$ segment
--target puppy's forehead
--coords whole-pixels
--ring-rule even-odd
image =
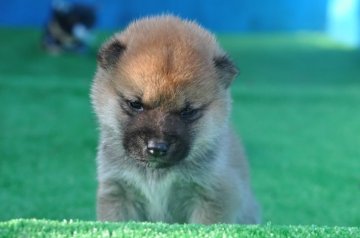
[[[215,55],[219,55],[221,50],[218,45],[213,35],[191,22],[181,21],[177,18],[171,17],[164,17],[160,20],[155,18],[136,22],[128,27],[127,30],[116,36],[117,40],[123,43],[126,47],[117,65],[116,76],[116,80],[121,84],[125,84],[135,92],[139,94],[144,102],[148,102],[165,101],[169,102],[175,100],[179,103],[185,97],[189,97],[188,92],[207,90],[206,94],[200,98],[205,98],[215,86],[216,73],[213,60]]]
[[[165,45],[160,46],[149,46],[146,50],[140,51],[136,54],[132,54],[129,48],[129,54],[124,56],[121,67],[120,74],[121,81],[131,87],[134,92],[137,92],[144,102],[151,104],[162,102],[179,104],[183,104],[190,98],[196,100],[197,91],[215,87],[215,82],[214,78],[215,72],[212,63],[212,59],[203,54],[195,49],[185,47],[182,49]]]

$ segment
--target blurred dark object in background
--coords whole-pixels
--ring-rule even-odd
[[[50,20],[46,25],[42,39],[42,45],[49,53],[56,54],[67,52],[86,53],[93,38],[93,35],[91,31],[95,24],[96,18],[95,10],[92,6],[76,3],[71,4],[64,1],[55,1],[52,7],[52,11]]]

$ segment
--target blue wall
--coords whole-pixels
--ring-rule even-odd
[[[187,18],[196,20],[206,27],[218,32],[257,31],[287,31],[304,30],[321,31],[325,29],[326,23],[326,10],[327,0],[303,0],[299,1],[293,0],[227,0],[185,0],[179,1],[155,0],[151,1],[141,0],[80,0],[79,2],[86,2],[95,5],[97,9],[98,19],[97,27],[102,28],[115,29],[123,27],[130,21],[141,16],[163,13],[172,13]],[[51,4],[51,0],[36,0],[32,1],[18,0],[0,0],[0,26],[42,26],[49,16],[49,11]]]

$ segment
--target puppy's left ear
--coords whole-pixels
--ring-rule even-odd
[[[223,87],[228,88],[235,77],[238,73],[238,70],[234,63],[231,61],[227,55],[221,55],[223,56],[218,56],[213,59],[216,70],[219,76],[221,83],[225,86]]]
[[[106,70],[112,69],[118,62],[121,56],[126,49],[126,45],[123,43],[116,39],[111,39],[102,46],[98,52],[97,57],[97,61],[100,67]]]

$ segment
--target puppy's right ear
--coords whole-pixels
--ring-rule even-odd
[[[238,73],[238,70],[232,60],[231,61],[227,55],[221,55],[223,56],[218,56],[213,59],[216,70],[218,72],[220,79],[221,83],[223,84],[225,88],[228,88],[235,77]]]
[[[125,44],[124,44],[116,39],[113,39],[103,45],[100,49],[97,55],[97,61],[101,68],[106,69],[104,70],[112,69],[117,63],[121,55],[124,51],[126,48]]]

